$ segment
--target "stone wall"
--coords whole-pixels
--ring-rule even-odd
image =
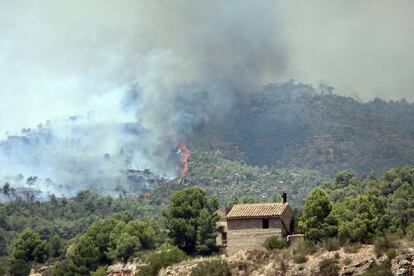
[[[253,229],[262,229],[262,218],[254,218],[248,219],[250,218],[246,219],[229,219],[227,222],[228,230]],[[279,228],[282,226],[279,218],[268,218],[269,220],[269,228]]]
[[[259,229],[247,229],[233,230],[229,230],[227,234],[227,247],[226,251],[228,256],[230,256],[236,253],[241,250],[250,250],[263,248],[262,245],[265,239],[271,236],[283,236],[280,228]]]
[[[291,232],[290,225],[293,218],[293,211],[291,207],[289,206],[287,206],[281,216],[282,219],[286,228],[289,232]],[[284,228],[281,228],[283,232],[283,236],[285,236],[293,233],[287,233]]]

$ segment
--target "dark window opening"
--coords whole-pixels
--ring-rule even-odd
[[[269,229],[269,219],[263,219],[262,222],[262,228],[265,229]]]
[[[226,246],[227,244],[227,233],[225,232],[223,233],[221,233],[221,235],[222,245]]]

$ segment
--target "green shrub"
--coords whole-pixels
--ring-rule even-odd
[[[392,276],[393,274],[391,270],[391,262],[390,264],[389,260],[378,265],[375,263],[374,262],[374,266],[370,269],[362,274],[360,275],[363,276]]]
[[[352,258],[348,256],[348,258],[347,256],[344,260],[344,265],[348,266],[349,265],[352,263]]]
[[[334,238],[327,238],[322,240],[322,246],[325,250],[330,251],[335,251],[340,249],[341,244],[339,240],[340,239]]]
[[[306,263],[308,260],[307,256],[304,253],[300,254],[294,255],[293,259],[295,263],[299,264]]]
[[[379,237],[375,240],[374,245],[374,250],[376,254],[377,258],[381,256],[390,249],[395,248],[396,248],[397,245],[394,238],[387,235],[384,236],[380,237]]]
[[[231,275],[231,271],[227,263],[223,260],[211,260],[209,261],[205,261],[200,263],[194,268],[193,269],[191,273],[191,276],[204,276],[208,275],[221,276],[229,276]]]
[[[286,247],[287,247],[287,242],[283,239],[281,239],[275,236],[271,236],[266,239],[263,244],[264,247],[269,250],[282,249]]]
[[[396,249],[395,248],[391,248],[390,250],[389,248],[386,252],[387,258],[390,260],[394,259],[397,255]]]
[[[107,268],[104,266],[100,266],[99,268],[92,272],[91,273],[90,275],[93,276],[106,276],[107,274]]]
[[[340,259],[340,255],[339,252],[336,252],[334,255],[335,259]]]
[[[21,259],[12,259],[10,266],[10,271],[12,276],[25,276],[30,274],[31,265],[25,261]]]
[[[414,222],[413,222],[407,226],[406,231],[407,238],[410,240],[414,240]]]
[[[328,258],[321,260],[319,264],[320,272],[315,275],[324,276],[335,276],[339,275],[340,268],[338,264],[338,261],[334,258]]]
[[[150,276],[157,275],[161,269],[176,263],[178,263],[186,259],[187,259],[187,255],[183,251],[176,247],[169,247],[161,249],[160,251],[153,252],[145,257],[145,261],[148,265],[143,267],[137,274],[139,276]]]

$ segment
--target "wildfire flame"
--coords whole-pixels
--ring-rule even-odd
[[[191,155],[191,153],[187,147],[186,144],[179,144],[178,149],[181,155],[180,160],[182,167],[181,166],[180,177],[181,177],[185,176],[189,169],[189,159]]]

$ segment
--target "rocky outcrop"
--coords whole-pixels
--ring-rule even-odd
[[[107,272],[107,276],[133,276],[139,271],[139,267],[143,265],[142,263],[138,262],[138,260],[134,260],[133,262],[129,262],[125,264],[123,263],[117,263],[108,267]]]
[[[372,256],[357,261],[349,265],[344,267],[342,273],[343,276],[359,275],[364,272],[372,268],[375,264],[376,264],[386,260],[384,259],[378,260],[374,257]]]
[[[397,276],[410,276],[414,275],[414,248],[407,248],[409,249],[404,249],[401,254],[393,259],[391,263],[392,273]]]
[[[54,267],[50,265],[43,265],[43,266],[35,268],[32,268],[30,272],[29,276],[40,276],[44,275],[45,272],[49,271]]]
[[[193,268],[195,268],[198,264],[198,262],[186,262],[184,263],[170,266],[160,272],[159,275],[166,276],[183,276],[190,275]]]

